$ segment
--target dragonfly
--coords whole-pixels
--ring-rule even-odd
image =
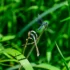
[[[40,27],[37,29],[40,30],[44,25],[44,27],[48,26],[48,23],[42,20],[42,17],[41,19],[39,13],[38,15],[39,19],[38,21],[37,21],[39,25],[40,23]]]

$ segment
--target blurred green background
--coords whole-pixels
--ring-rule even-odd
[[[15,48],[21,52],[23,52],[24,46],[25,42],[26,44],[26,39],[28,36],[28,31],[33,30],[37,32],[38,36],[40,36],[42,32],[44,32],[43,33],[38,44],[38,48],[40,52],[40,56],[38,58],[36,54],[37,53],[35,47],[29,56],[28,59],[32,65],[36,64],[36,66],[33,66],[34,70],[63,70],[67,70],[66,67],[67,65],[70,69],[70,40],[69,42],[70,38],[70,0],[0,0],[0,45],[2,44],[5,49],[9,47],[11,48]],[[11,70],[17,70],[19,67],[15,69],[16,65],[17,67],[18,63],[11,61],[4,61],[8,59],[8,58],[2,54],[0,54],[0,70],[5,70],[11,68],[15,68],[13,69]],[[38,13],[43,20],[48,22],[48,27],[43,31],[42,29],[38,31],[37,30],[40,26],[37,21],[38,21]],[[25,56],[26,58],[30,51],[30,50],[32,47],[32,45],[28,46],[27,47],[25,52]],[[57,43],[60,50],[57,49],[55,42]],[[41,66],[38,66],[39,65]],[[50,66],[47,66],[48,65]]]

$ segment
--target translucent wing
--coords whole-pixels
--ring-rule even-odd
[[[39,30],[44,26],[42,25],[37,29]]]
[[[48,25],[47,22],[43,22],[39,28],[37,29],[39,30],[44,26]]]

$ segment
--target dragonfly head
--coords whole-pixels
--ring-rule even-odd
[[[44,21],[42,25],[47,26],[48,26],[48,22],[46,21]]]

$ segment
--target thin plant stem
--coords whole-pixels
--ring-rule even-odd
[[[43,33],[46,27],[45,26],[38,38],[37,43],[38,44]],[[27,59],[29,57],[32,52],[34,48],[34,45],[33,45],[30,51],[27,56]]]
[[[40,55],[37,45],[36,41],[34,36],[33,35],[35,46],[36,46],[37,56],[39,56]]]
[[[23,54],[24,54],[28,43],[28,39],[26,39],[26,43],[24,47]]]
[[[67,70],[69,70],[68,66],[62,53],[59,47],[56,42],[55,42],[57,49],[62,58],[64,63]]]

